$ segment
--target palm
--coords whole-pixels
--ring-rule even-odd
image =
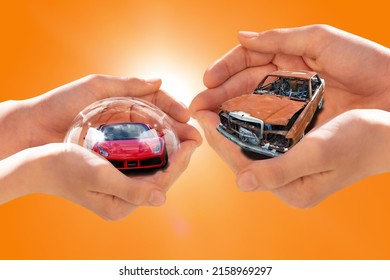
[[[210,88],[197,96],[191,105],[192,109],[205,129],[208,142],[229,165],[237,173],[250,163],[249,159],[244,156],[239,148],[219,134],[215,129],[219,122],[216,112],[221,103],[229,99],[252,91],[265,74],[278,69],[298,69],[316,71],[326,82],[324,97],[324,106],[315,119],[315,126],[320,126],[325,122],[349,110],[359,108],[390,108],[390,101],[380,96],[386,94],[386,88],[378,86],[384,84],[380,77],[373,79],[372,74],[373,70],[381,71],[387,67],[378,61],[371,53],[357,58],[363,61],[356,61],[357,57],[353,57],[348,53],[354,53],[355,44],[349,47],[342,44],[335,44],[320,51],[316,59],[312,59],[307,56],[284,54],[275,54],[271,55],[247,49],[239,46],[234,49],[221,60],[207,71],[205,75],[205,84]],[[364,60],[367,67],[356,70],[355,64],[364,64]],[[353,63],[349,64],[341,64],[342,57]],[[379,69],[373,69],[373,65],[379,65]]]

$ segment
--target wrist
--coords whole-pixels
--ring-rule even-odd
[[[382,110],[372,109],[366,110],[369,114],[365,114],[363,126],[366,130],[368,138],[372,139],[369,141],[370,145],[366,147],[368,153],[372,154],[371,159],[365,163],[372,166],[375,170],[374,174],[378,174],[390,171],[390,112]]]
[[[9,156],[27,148],[30,147],[34,137],[34,132],[31,123],[32,118],[31,113],[31,106],[29,100],[9,100],[4,102],[0,103],[0,135],[8,140],[7,145],[3,145],[0,149],[0,159],[3,159]]]
[[[384,150],[380,151],[380,155],[382,159],[383,168],[383,172],[389,172],[390,170],[390,112],[385,111],[381,111],[383,112],[383,119],[381,119],[381,123],[378,125],[379,127],[378,129],[380,134],[383,136],[381,140],[382,140],[383,145],[383,149]]]
[[[2,204],[22,196],[33,193],[39,192],[40,180],[42,174],[40,166],[42,163],[42,159],[37,156],[36,148],[32,148],[21,151],[6,158],[0,161],[0,204]]]
[[[66,147],[62,144],[55,143],[26,149],[0,161],[0,204],[4,203],[22,196],[35,193],[57,194],[63,183],[63,175],[66,170],[59,168],[66,155]]]

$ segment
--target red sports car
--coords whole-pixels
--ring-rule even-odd
[[[159,133],[149,125],[142,123],[127,122],[125,123],[118,123],[102,125],[97,129],[93,130],[87,134],[86,139],[87,145],[90,149],[103,156],[113,164],[119,170],[133,169],[156,168],[166,167],[168,161],[168,157],[163,132]]]

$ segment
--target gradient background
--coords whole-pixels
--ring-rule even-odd
[[[299,210],[290,208],[268,193],[242,193],[235,187],[235,176],[205,142],[196,152],[189,167],[169,192],[167,203],[161,208],[141,208],[121,222],[107,222],[79,206],[60,198],[44,195],[30,195],[0,206],[0,259],[6,259],[390,259],[390,187],[390,174],[369,178],[343,190],[313,209]],[[363,5],[353,1],[164,1],[95,1],[9,1],[0,8],[1,101],[9,99],[22,99],[35,96],[90,73],[137,76],[143,78],[162,77],[163,88],[188,105],[193,97],[204,88],[202,81],[203,72],[209,64],[237,44],[236,35],[239,30],[259,31],[279,27],[290,27],[316,23],[327,23],[390,47],[388,3],[383,7],[383,1],[369,1]]]

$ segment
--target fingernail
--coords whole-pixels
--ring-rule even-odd
[[[257,178],[255,176],[252,171],[247,171],[240,175],[239,175],[237,183],[238,187],[243,191],[251,191],[255,190],[258,186]]]
[[[253,38],[258,37],[258,34],[260,33],[249,31],[240,31],[239,34],[239,36],[242,36],[248,38]]]
[[[150,195],[149,199],[149,203],[155,206],[159,206],[163,204],[165,201],[165,195],[160,191],[154,190]]]
[[[145,79],[145,82],[151,84],[157,83],[162,81],[161,80],[160,78],[151,78],[149,79]]]

